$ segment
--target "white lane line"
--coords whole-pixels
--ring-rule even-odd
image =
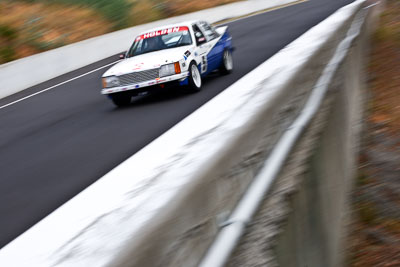
[[[85,73],[70,79],[52,86],[22,98],[4,105],[2,106],[0,106],[0,109],[2,109],[32,97],[60,86],[90,74],[104,68],[114,64],[120,61],[121,60],[118,60],[113,62]]]

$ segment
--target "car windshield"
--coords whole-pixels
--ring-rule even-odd
[[[168,28],[143,34],[137,37],[128,52],[128,57],[131,57],[151,52],[182,46],[191,45],[192,41],[188,27],[175,27],[171,28]]]

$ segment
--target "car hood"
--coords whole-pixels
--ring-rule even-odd
[[[108,70],[103,74],[103,77],[117,75],[122,75],[128,73],[150,69],[156,68],[162,65],[179,61],[179,60],[183,59],[184,53],[192,48],[192,46],[184,46],[180,47],[162,50],[144,54],[125,59],[121,61]]]

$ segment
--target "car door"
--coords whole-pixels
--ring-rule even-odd
[[[213,27],[206,22],[204,21],[200,21],[199,23],[199,27],[202,31],[204,34],[207,40],[207,56],[208,68],[207,73],[212,71],[218,68],[222,62],[223,52],[224,47],[222,42],[220,42],[220,35],[215,31]]]
[[[195,38],[196,42],[196,46],[195,55],[197,61],[200,62],[200,68],[201,74],[205,74],[206,73],[208,69],[208,65],[207,54],[209,49],[209,45],[206,38],[204,34],[200,29],[198,25],[196,23],[192,25]]]

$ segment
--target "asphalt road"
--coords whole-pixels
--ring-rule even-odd
[[[234,55],[235,68],[233,73],[227,76],[215,75],[204,80],[203,91],[195,94],[185,94],[179,90],[159,93],[135,99],[132,105],[126,108],[118,109],[105,97],[100,94],[100,77],[106,69],[100,70],[46,92],[7,107],[0,110],[0,248],[6,244],[105,174],[118,164],[132,155],[247,73],[253,69],[310,28],[318,23],[342,6],[353,0],[312,0],[304,3],[232,22],[228,25],[236,49]],[[114,56],[29,89],[0,101],[1,106],[29,94],[66,80],[114,61],[118,58]]]

